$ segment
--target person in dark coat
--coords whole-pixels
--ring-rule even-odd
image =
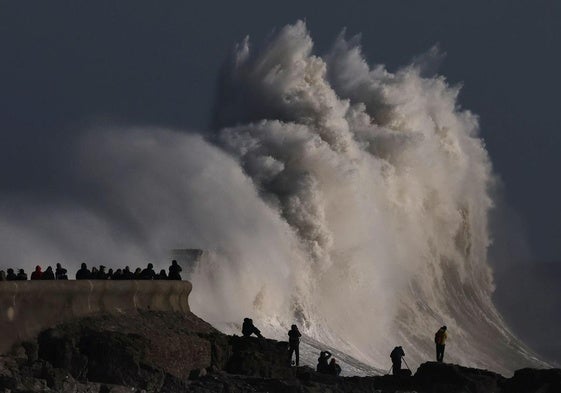
[[[32,272],[30,279],[33,280],[41,280],[43,274],[41,266],[37,265],[34,272]]]
[[[28,278],[28,277],[24,270],[25,269],[20,269],[19,268],[18,273],[16,277],[16,280],[21,280],[21,281],[29,279]]]
[[[133,274],[133,279],[136,280],[140,280],[141,278],[142,269],[140,268],[136,268]]]
[[[317,368],[317,372],[324,373],[329,373],[329,366],[328,362],[329,358],[333,355],[328,351],[321,351],[318,360]]]
[[[92,278],[92,274],[91,272],[87,267],[86,263],[82,263],[81,266],[81,268],[77,271],[76,276],[76,280],[85,280],[90,279]]]
[[[113,273],[112,280],[123,280],[123,273],[121,269],[118,269]]]
[[[112,280],[113,278],[114,272],[112,268],[110,268],[107,273],[107,279]]]
[[[172,260],[172,264],[169,268],[169,272],[168,279],[171,280],[182,280],[181,274],[180,274],[182,270],[181,266],[179,266],[176,260]]]
[[[161,269],[160,273],[156,276],[156,279],[159,280],[167,280],[168,278],[167,274],[165,269]]]
[[[447,326],[443,326],[436,332],[435,336],[436,352],[436,357],[438,362],[443,362],[444,353],[445,349],[445,345],[447,338]]]
[[[7,273],[3,270],[0,270],[0,281],[7,281],[6,274]]]
[[[92,276],[96,279],[101,280],[105,280],[108,278],[107,273],[105,270],[105,266],[101,265],[100,264],[99,271],[98,269],[95,273],[95,277],[92,268]]]
[[[401,375],[401,367],[402,357],[406,355],[405,354],[401,346],[396,346],[392,351],[390,355],[390,356],[392,363],[392,371],[393,375]]]
[[[340,375],[341,371],[342,371],[340,366],[337,364],[335,359],[333,358],[332,358],[329,364],[328,368],[328,372],[329,374],[337,376]]]
[[[141,271],[140,275],[140,279],[145,280],[151,280],[155,279],[156,275],[155,271],[153,269],[153,265],[152,263],[148,263],[147,268]]]
[[[261,334],[259,329],[254,326],[253,323],[252,319],[248,318],[244,318],[244,321],[242,327],[242,333],[244,337],[249,337],[253,334],[260,338],[264,338]]]
[[[63,268],[62,268],[60,263],[57,263],[56,266],[55,272],[55,276],[56,280],[68,280],[67,274],[67,270]]]
[[[51,266],[50,265],[42,275],[41,280],[55,280],[55,275]]]
[[[289,340],[289,365],[291,364],[292,358],[292,354],[295,353],[295,364],[298,368],[299,364],[299,345],[301,334],[295,324],[293,324],[288,332]]]
[[[12,268],[8,268],[7,270],[6,279],[8,281],[13,281],[17,280],[17,276]]]
[[[129,266],[125,266],[124,270],[123,268],[122,279],[125,280],[132,280],[134,279],[134,275],[130,270]]]

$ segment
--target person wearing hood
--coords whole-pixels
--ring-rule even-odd
[[[24,281],[28,279],[28,277],[24,270],[25,269],[20,269],[19,268],[18,273],[16,277],[16,280],[20,281]]]
[[[30,279],[33,280],[41,280],[43,274],[41,266],[37,265],[34,272],[32,272]]]
[[[42,275],[41,280],[55,280],[55,276],[53,270],[51,266],[50,265]]]
[[[81,266],[81,268],[77,271],[76,276],[76,280],[88,280],[92,278],[92,274],[90,270],[87,267],[86,263],[82,263]]]
[[[329,373],[329,365],[328,361],[331,356],[332,356],[330,352],[328,351],[322,351],[321,350],[319,358],[318,356],[318,362],[316,370],[321,373]]]
[[[55,276],[56,280],[68,280],[67,271],[66,269],[62,268],[61,264],[57,262],[55,272]]]

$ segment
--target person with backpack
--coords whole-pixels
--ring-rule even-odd
[[[295,324],[293,324],[288,332],[289,340],[289,364],[291,364],[292,354],[295,353],[295,364],[297,368],[299,365],[299,345],[301,334]]]
[[[447,337],[447,328],[446,326],[442,326],[436,333],[435,335],[436,353],[437,362],[443,362],[444,352],[445,348],[445,344]]]

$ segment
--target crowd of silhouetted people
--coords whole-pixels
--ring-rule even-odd
[[[97,267],[88,268],[86,263],[82,263],[80,268],[76,273],[76,280],[182,280],[181,274],[182,268],[174,259],[167,272],[164,268],[158,273],[154,272],[153,263],[149,263],[145,269],[137,268],[132,272],[128,266],[114,270],[111,268],[107,270],[105,266],[101,265]],[[35,270],[31,273],[30,280],[68,280],[67,269],[63,268],[58,262],[55,270],[49,265],[44,272],[41,266],[36,266]],[[0,269],[0,281],[21,281],[28,280],[28,276],[23,269],[19,269],[17,275],[11,267],[5,272]]]

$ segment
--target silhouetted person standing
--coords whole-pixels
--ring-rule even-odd
[[[329,366],[328,361],[331,356],[332,356],[330,352],[328,351],[322,351],[321,350],[319,358],[318,356],[317,372],[324,373],[329,373]]]
[[[67,270],[63,268],[62,268],[60,263],[57,263],[56,266],[55,272],[55,276],[56,280],[68,280],[67,274]]]
[[[340,375],[341,371],[342,371],[340,366],[337,364],[335,359],[333,358],[332,358],[329,364],[328,368],[328,372],[329,374],[337,376]]]
[[[55,275],[53,271],[51,266],[50,265],[42,275],[41,280],[55,280]]]
[[[113,278],[114,272],[112,268],[110,268],[107,273],[107,279],[112,280]]]
[[[0,270],[0,281],[7,281],[6,274],[7,273],[3,270]]]
[[[445,344],[447,337],[447,328],[446,326],[442,326],[437,332],[435,335],[436,353],[436,357],[438,362],[443,362],[444,353],[445,349]]]
[[[165,269],[161,269],[160,273],[156,276],[156,279],[159,280],[167,280],[168,278],[167,274],[166,273]]]
[[[141,279],[141,275],[142,269],[140,268],[136,268],[133,274],[133,279],[135,280],[139,280]]]
[[[8,281],[13,281],[17,280],[17,276],[12,268],[8,268],[7,270],[6,279]]]
[[[32,272],[30,279],[33,280],[41,280],[43,275],[42,268],[38,265],[37,265],[34,272]]]
[[[169,272],[168,279],[171,280],[182,280],[181,274],[180,274],[182,270],[181,266],[179,266],[176,260],[172,260],[172,264],[169,268]]]
[[[254,326],[253,323],[252,319],[248,318],[244,318],[244,321],[242,327],[242,333],[244,337],[249,337],[253,334],[260,338],[264,338],[261,334],[259,329]]]
[[[406,355],[405,354],[401,346],[396,346],[392,351],[390,355],[390,356],[392,363],[392,371],[393,375],[398,376],[396,375],[401,375],[401,367],[402,357]]]
[[[19,268],[18,273],[16,277],[16,280],[22,280],[20,281],[26,280],[28,279],[27,275],[24,270],[25,269],[20,269]]]
[[[143,280],[151,280],[155,279],[156,275],[154,270],[153,269],[153,265],[152,263],[148,263],[147,268],[141,271],[140,275],[140,279]]]
[[[89,269],[87,269],[87,267],[86,263],[82,263],[81,266],[81,268],[77,271],[76,276],[76,280],[84,280],[91,279],[92,277],[92,275]]]
[[[299,364],[299,345],[301,334],[295,324],[293,324],[288,332],[289,340],[289,365],[291,364],[292,354],[295,353],[295,364],[298,368]]]

